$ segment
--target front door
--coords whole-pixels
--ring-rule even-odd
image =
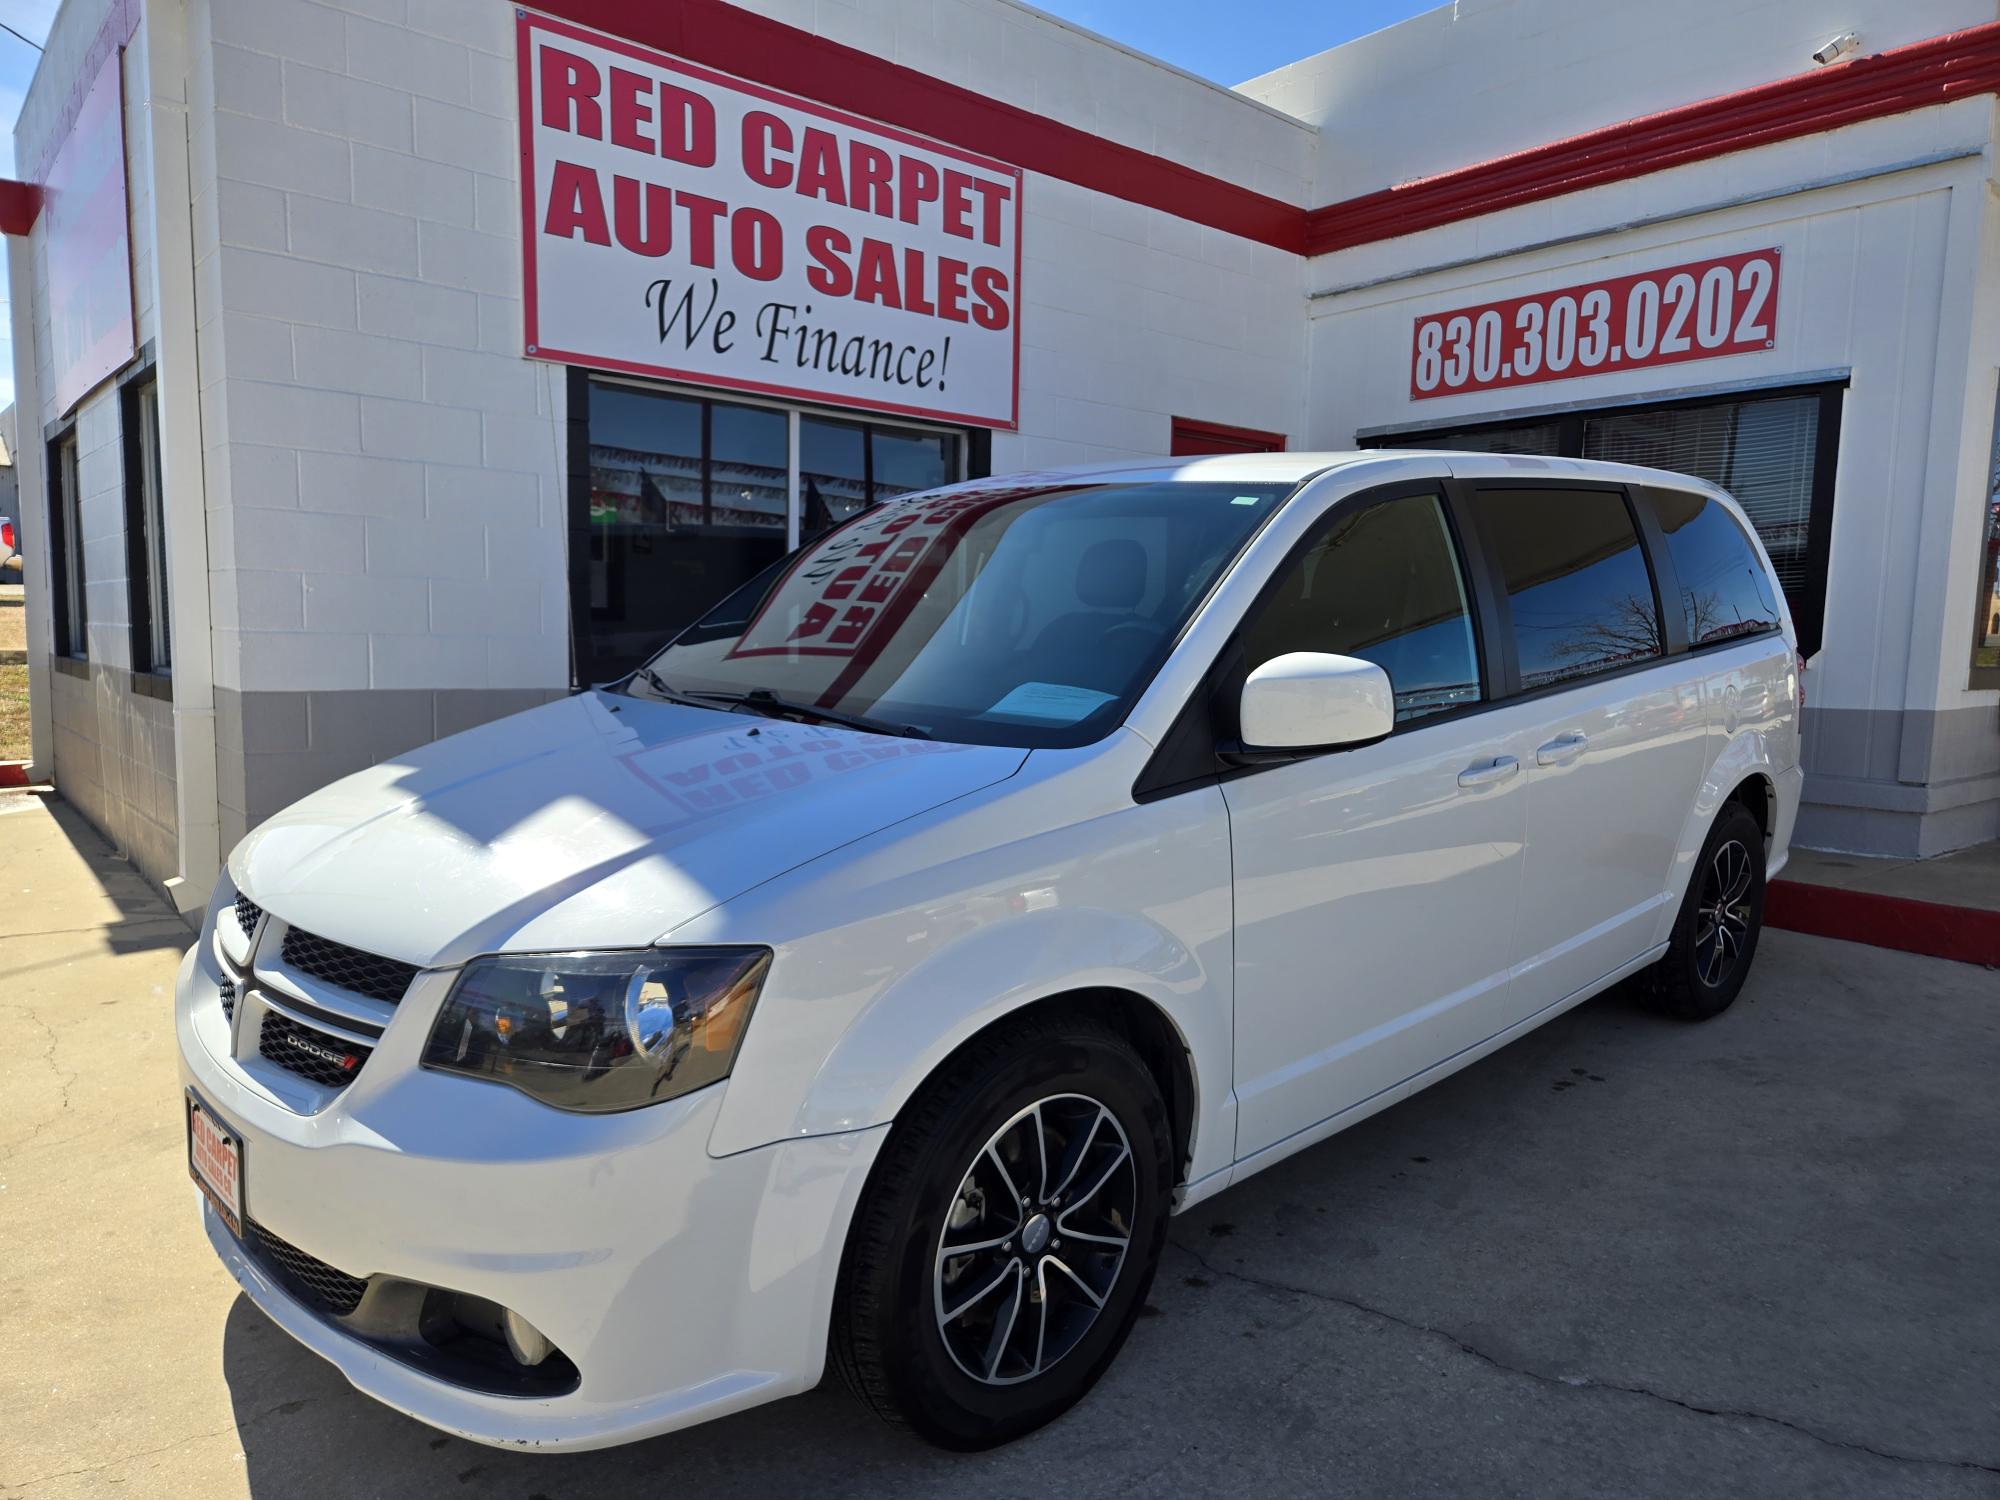
[[[1508,710],[1488,714],[1465,572],[1441,488],[1345,501],[1288,562],[1241,632],[1243,672],[1286,652],[1312,650],[1363,657],[1385,667],[1395,689],[1398,729],[1383,742],[1259,769],[1222,784],[1231,823],[1236,921],[1236,1078],[1241,1159],[1370,1099],[1505,1026],[1527,815],[1523,758],[1533,747]]]

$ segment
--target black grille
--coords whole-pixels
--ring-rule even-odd
[[[350,1276],[299,1249],[252,1221],[248,1224],[263,1255],[281,1274],[289,1289],[307,1303],[339,1316],[353,1313],[367,1288],[367,1279]]]
[[[236,998],[236,986],[233,980],[224,979],[219,985],[219,996],[226,1019],[233,1021]]]
[[[282,947],[282,958],[291,967],[331,985],[392,1004],[400,1000],[419,971],[417,967],[355,949],[295,928],[287,930]]]
[[[372,1051],[298,1022],[276,1010],[266,1011],[259,1033],[259,1052],[265,1058],[314,1083],[329,1088],[345,1088],[366,1061]]]
[[[262,909],[248,898],[240,895],[234,904],[234,916],[241,930],[246,937],[251,936],[262,913]]]

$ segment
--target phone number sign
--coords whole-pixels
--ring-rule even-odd
[[[1626,368],[1641,368],[1770,350],[1775,344],[1781,250],[1769,248],[1419,317],[1413,327],[1411,397],[1421,399],[1570,379]]]

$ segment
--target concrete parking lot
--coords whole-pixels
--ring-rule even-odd
[[[0,800],[0,1216],[0,1496],[454,1496],[557,1500],[639,1495],[1097,1495],[1966,1496],[2000,1492],[2000,977],[1988,970],[1771,932],[1743,1000],[1719,1022],[1687,1028],[1654,1019],[1617,994],[1594,1001],[1442,1085],[1178,1219],[1147,1315],[1115,1369],[1083,1408],[1025,1443],[971,1458],[938,1454],[882,1428],[835,1388],[676,1436],[597,1454],[551,1457],[492,1451],[437,1434],[362,1398],[242,1300],[197,1233],[171,1051],[169,988],[187,928],[62,804],[20,793]]]

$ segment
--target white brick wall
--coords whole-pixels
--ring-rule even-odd
[[[78,451],[79,523],[77,529],[85,573],[87,677],[37,672],[34,688],[48,719],[48,741],[36,750],[52,762],[58,784],[148,875],[161,880],[177,870],[174,745],[170,705],[120,690],[131,663],[120,398],[116,384],[105,384],[84,398],[72,415]],[[149,33],[142,24],[127,40],[122,65],[128,211],[131,223],[135,346],[158,337],[152,223],[153,146],[149,118]],[[68,0],[56,16],[40,67],[15,127],[17,175],[30,178],[43,168],[64,124],[63,115],[88,51],[114,9],[111,0]],[[29,240],[35,265],[34,294],[15,307],[17,349],[34,380],[21,388],[18,441],[39,450],[50,424],[65,415],[56,408],[45,233],[39,225]],[[45,472],[37,460],[32,491],[20,497],[31,536],[47,536]]]
[[[194,0],[212,62],[191,114],[196,160],[198,274],[211,493],[237,506],[218,520],[217,555],[240,580],[217,683],[242,690],[564,685],[568,674],[566,502],[561,480],[560,373],[521,358],[513,9],[494,0]],[[1164,451],[1175,414],[1298,433],[1305,426],[1303,278],[1294,258],[1157,212],[1037,177],[1025,194],[1021,434],[996,437],[996,469]],[[1005,0],[784,0],[751,8],[1301,204],[1311,172],[1313,131],[1176,71]],[[323,655],[285,636],[326,638]]]
[[[521,359],[512,8],[486,0],[192,0],[198,42],[191,100],[201,364],[214,551],[233,635],[217,664],[219,684],[240,689],[561,685],[568,673],[560,373]],[[1699,10],[1732,12],[1730,57],[1695,65],[1651,39],[1653,20],[1620,7],[1473,0],[1255,82],[1255,92],[1329,126],[1323,150],[1313,129],[1007,0],[756,0],[751,9],[1301,205],[1789,70],[1799,35],[1830,23],[1832,0],[1689,0]],[[1161,452],[1175,415],[1345,440],[1342,421],[1308,404],[1307,269],[1284,252],[1035,174],[1025,188],[1020,432],[995,437],[997,470]],[[1850,18],[1873,48],[1988,16],[1993,0],[1864,0]],[[1475,133],[1435,88],[1407,89],[1415,75],[1460,78],[1482,103]],[[1547,209],[1458,230],[1468,248],[1551,223]],[[1558,81],[1527,96],[1478,94],[1477,79],[1547,76]],[[467,621],[493,622],[490,651],[410,645],[465,634]],[[99,538],[106,611],[124,570],[117,546]],[[276,636],[324,633],[350,642],[319,657]],[[1393,269],[1406,246],[1357,251],[1350,265]]]
[[[1151,209],[1104,197],[1059,180],[1032,174],[1024,189],[1024,260],[1022,282],[1021,433],[994,439],[997,471],[1165,452],[1173,416],[1182,416],[1289,433],[1297,444],[1307,426],[1302,269],[1297,257]]]
[[[115,668],[130,668],[128,571],[125,536],[122,440],[117,386],[106,383],[84,398],[73,414],[78,456],[79,521],[77,538],[83,552],[87,650],[90,660]],[[62,11],[48,39],[45,65],[23,106],[15,131],[16,168],[24,177],[35,173],[59,141],[60,112],[70,93],[65,80],[81,77],[83,60],[111,8],[108,0],[73,0]],[[128,208],[135,231],[131,240],[135,291],[134,346],[142,346],[156,331],[151,294],[153,247],[144,227],[150,222],[151,146],[146,114],[146,37],[143,27],[133,37],[122,58]],[[57,407],[47,282],[47,240],[39,223],[31,238],[37,265],[33,306],[22,309],[28,325],[16,334],[31,340],[40,406],[21,412],[18,441],[40,445],[48,426],[64,415]]]
[[[490,625],[514,662],[501,683],[559,686],[567,679],[567,619],[543,607],[542,592],[566,578],[558,419],[545,386],[519,356],[518,239],[504,215],[513,213],[511,9],[501,4],[348,0],[193,0],[208,76],[196,78],[190,122],[196,161],[197,282],[211,500],[228,504],[216,517],[218,685],[242,691],[494,685],[485,641],[468,644],[453,617],[438,621],[429,583],[449,581],[453,607]],[[488,413],[504,416],[520,466],[489,474]],[[531,563],[490,567],[489,527]],[[491,201],[493,230],[481,234],[480,204]]]

